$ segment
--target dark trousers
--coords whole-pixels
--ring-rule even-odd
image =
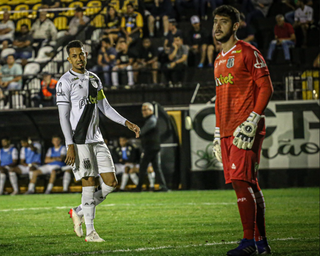
[[[184,78],[185,68],[186,70],[186,65],[181,63],[179,63],[173,68],[169,68],[166,66],[163,71],[167,82],[171,81],[173,83],[183,82]]]
[[[140,161],[139,178],[139,183],[137,187],[140,191],[141,190],[144,179],[147,172],[147,170],[149,163],[151,163],[156,175],[156,177],[159,176],[160,180],[160,184],[161,186],[166,188],[166,182],[163,173],[162,174],[160,155],[160,151],[145,151]]]

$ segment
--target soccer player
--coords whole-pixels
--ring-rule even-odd
[[[216,40],[222,43],[222,50],[215,60],[215,69],[214,73],[216,85],[216,102],[215,107],[216,121],[215,136],[213,150],[215,155],[223,164],[226,183],[231,183],[236,193],[238,206],[244,233],[243,239],[238,247],[227,252],[227,255],[254,255],[258,249],[259,254],[270,254],[270,248],[267,241],[265,229],[265,207],[264,198],[258,183],[257,176],[262,142],[265,135],[265,128],[264,111],[272,94],[273,90],[268,69],[260,52],[253,46],[243,41],[237,39],[236,34],[240,20],[240,13],[232,6],[222,5],[214,11],[214,23],[213,27]]]
[[[34,194],[35,190],[35,186],[37,179],[38,176],[50,174],[50,178],[46,189],[45,194],[50,194],[54,184],[54,182],[56,178],[56,170],[62,168],[60,167],[65,166],[64,159],[65,161],[66,151],[66,147],[62,145],[61,144],[61,140],[60,136],[56,135],[55,135],[53,136],[52,137],[52,141],[53,147],[50,147],[47,152],[46,156],[45,161],[46,164],[40,167],[35,170],[30,170],[32,173],[32,177],[28,186],[28,191],[24,194]]]
[[[85,241],[90,242],[102,242],[104,241],[96,232],[94,227],[95,207],[105,199],[107,195],[113,191],[117,184],[114,166],[110,152],[105,144],[99,128],[99,109],[105,116],[135,132],[136,137],[139,137],[140,128],[127,120],[115,111],[108,102],[104,94],[102,84],[99,78],[93,73],[86,70],[87,58],[87,54],[81,41],[75,40],[68,43],[67,48],[68,60],[73,67],[62,76],[58,82],[57,93],[57,102],[60,120],[60,124],[64,135],[67,147],[66,164],[74,166],[73,172],[76,180],[82,180],[82,204],[75,208],[70,209],[69,213],[74,223],[74,230],[80,238],[83,234],[81,225],[84,217],[86,228],[86,236]],[[95,177],[100,175],[100,189],[95,192]]]

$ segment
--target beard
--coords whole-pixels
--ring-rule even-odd
[[[216,38],[217,41],[223,43],[227,42],[231,37],[234,33],[233,29],[232,31],[231,29],[227,34],[219,39]]]

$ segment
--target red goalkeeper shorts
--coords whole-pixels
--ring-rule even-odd
[[[226,137],[221,139],[221,147],[222,159],[224,171],[225,180],[226,184],[230,183],[234,180],[239,180],[246,181],[250,183],[255,184],[256,183],[257,175],[260,159],[260,154],[264,135],[257,134],[253,145],[252,149],[248,150],[240,149],[233,145],[234,136]]]

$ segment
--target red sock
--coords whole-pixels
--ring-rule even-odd
[[[237,202],[240,215],[243,228],[244,234],[243,238],[249,239],[253,239],[254,237],[255,221],[256,209],[256,205],[254,197],[253,191],[250,184],[247,182],[239,180],[232,180],[232,184],[237,196]]]
[[[265,222],[265,203],[263,195],[258,183],[255,184],[257,185],[252,185],[252,188],[254,192],[256,200],[257,208],[256,218],[255,233],[255,241],[259,241],[266,237]]]

